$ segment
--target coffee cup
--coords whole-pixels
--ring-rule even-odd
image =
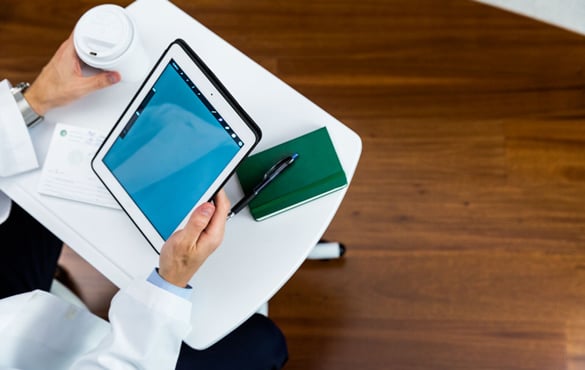
[[[150,61],[146,53],[132,19],[123,7],[112,4],[103,4],[90,9],[80,17],[74,29],[74,45],[77,54],[82,61],[93,68],[109,71],[118,71],[123,81],[139,81],[145,77],[150,65]]]

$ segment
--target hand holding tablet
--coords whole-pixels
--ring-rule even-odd
[[[178,39],[169,45],[100,147],[92,161],[92,169],[153,247],[159,254],[163,245],[175,231],[185,226],[191,214],[196,207],[210,200],[225,183],[239,164],[252,150],[260,139],[261,131],[210,70],[184,41]]]
[[[185,287],[195,273],[207,258],[220,244],[223,238],[227,215],[230,204],[224,190],[220,190],[214,199],[214,204],[204,203],[193,211],[185,227],[172,235],[161,250],[159,273],[166,281],[180,287]]]

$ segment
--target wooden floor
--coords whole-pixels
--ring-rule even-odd
[[[270,315],[287,336],[291,355],[287,369],[359,370],[378,369],[467,369],[576,370],[585,368],[585,37],[467,0],[246,0],[183,0],[173,2],[358,133],[363,141],[363,152],[352,186],[324,237],[344,242],[349,249],[343,261],[307,261],[270,302]],[[79,15],[99,2],[87,0],[33,1],[3,0],[0,12],[0,75],[13,81],[31,80],[70,31]],[[81,287],[83,297],[95,313],[104,315],[115,287],[68,249],[62,259]]]

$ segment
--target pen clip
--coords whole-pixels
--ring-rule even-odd
[[[268,179],[273,173],[277,171],[279,167],[286,164],[290,161],[291,157],[292,156],[288,156],[282,159],[271,167],[264,175],[264,180]]]
[[[237,203],[233,206],[231,211],[228,215],[228,220],[234,216],[243,208],[249,203],[253,200],[256,195],[269,184],[281,173],[288,168],[299,156],[297,152],[292,155],[290,155],[280,160],[275,164],[264,174],[263,179],[259,184],[254,187],[252,193],[245,196]]]

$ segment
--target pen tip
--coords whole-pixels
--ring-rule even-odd
[[[298,153],[294,153],[292,156],[292,158],[293,160],[298,158],[299,156],[299,154]]]

